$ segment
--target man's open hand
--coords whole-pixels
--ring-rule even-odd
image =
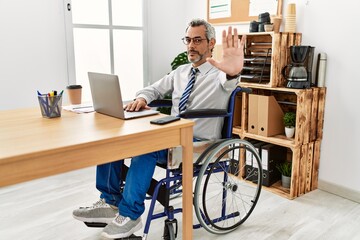
[[[224,30],[222,34],[222,45],[223,49],[222,54],[222,61],[217,61],[211,58],[206,59],[208,62],[220,70],[224,72],[230,76],[234,76],[241,72],[243,67],[244,59],[244,46],[246,38],[246,34],[242,36],[240,41],[238,35],[236,27],[234,29],[234,36],[232,33],[232,28],[233,27],[229,26],[228,31]]]

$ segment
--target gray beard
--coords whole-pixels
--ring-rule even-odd
[[[205,54],[199,54],[201,53],[197,54],[200,56],[194,60],[190,60],[188,57],[188,60],[192,63],[196,63],[202,60],[207,52],[203,53]]]
[[[202,60],[204,55],[199,54],[199,57],[193,60],[191,60],[189,59],[190,62],[195,63],[200,62],[198,61]]]

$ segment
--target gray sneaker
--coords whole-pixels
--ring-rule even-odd
[[[118,212],[118,208],[114,206],[107,204],[104,199],[100,199],[90,207],[80,207],[80,208],[73,211],[73,217],[78,220],[89,223],[103,223],[108,224],[112,222]]]
[[[108,238],[114,239],[121,238],[129,237],[130,236],[134,233],[142,228],[142,221],[140,216],[137,220],[132,220],[128,217],[125,217],[117,214],[116,218],[103,229],[102,236]]]

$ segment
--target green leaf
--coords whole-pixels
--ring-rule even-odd
[[[286,112],[284,115],[283,120],[285,127],[295,127],[296,121],[296,114],[293,112]]]
[[[282,175],[286,176],[291,177],[292,171],[292,164],[289,162],[282,162],[282,163],[276,166],[276,167]]]
[[[171,64],[172,70],[174,70],[181,65],[185,64],[190,63],[188,60],[187,56],[187,52],[185,51],[176,56],[174,60],[173,60]]]

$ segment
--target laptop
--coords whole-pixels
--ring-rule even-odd
[[[122,100],[120,85],[119,80],[117,75],[99,73],[89,72],[88,73],[89,80],[93,103],[94,109],[96,112],[118,118],[123,119],[129,119],[141,117],[158,114],[160,111],[152,110],[143,110],[136,112],[130,112],[124,111],[124,104]]]

